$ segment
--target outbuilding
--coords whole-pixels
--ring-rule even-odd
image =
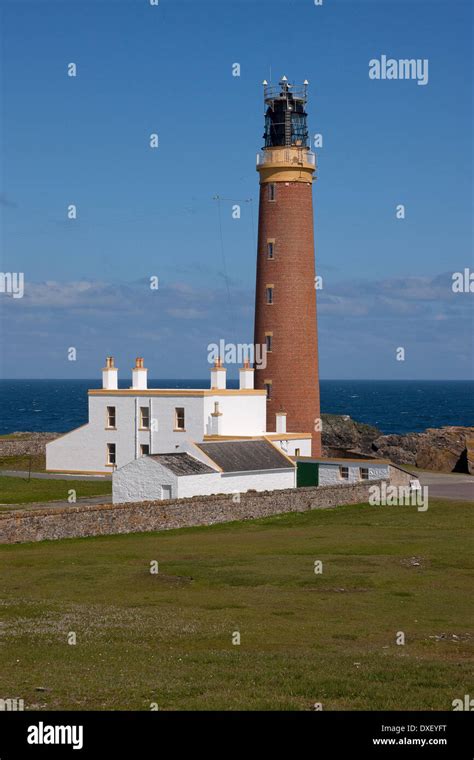
[[[266,439],[201,442],[193,446],[192,453],[185,451],[143,456],[126,464],[113,473],[113,503],[119,503],[181,498],[222,493],[241,493],[251,490],[261,491],[294,488],[296,484],[296,466],[292,460]]]
[[[351,458],[297,457],[297,487],[314,486],[321,486],[373,481],[382,479],[390,480],[390,462],[386,460],[374,459]]]

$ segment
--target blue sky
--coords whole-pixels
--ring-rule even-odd
[[[309,132],[323,134],[323,147],[317,150],[319,170],[314,192],[316,264],[325,286],[318,293],[321,377],[329,378],[472,378],[472,294],[451,292],[452,273],[472,266],[472,55],[470,2],[324,1],[320,8],[311,0],[219,0],[161,0],[156,8],[146,0],[34,0],[3,0],[2,4],[1,270],[25,273],[25,296],[17,300],[0,293],[2,324],[1,372],[3,377],[94,377],[110,352],[125,369],[136,355],[144,355],[152,377],[206,377],[208,343],[221,339],[246,343],[252,341],[258,185],[254,156],[262,144],[263,110],[261,80],[287,75],[293,81],[309,80]],[[429,83],[421,87],[414,81],[374,81],[368,77],[368,60],[381,57],[429,59]],[[220,245],[216,194],[228,200],[221,201],[223,252]],[[231,219],[232,201],[243,201],[241,219]],[[160,148],[151,151],[148,141],[151,132],[159,133]],[[76,203],[78,220],[67,220],[66,208]],[[406,205],[406,219],[395,219],[396,204]],[[160,289],[152,292],[148,285],[150,276],[159,276]],[[77,63],[77,78],[66,76],[69,62]],[[395,361],[395,350],[405,347],[405,362]],[[67,348],[76,347],[77,361],[67,361]],[[241,77],[232,77],[232,63],[240,63]]]

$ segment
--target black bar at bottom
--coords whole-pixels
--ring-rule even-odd
[[[311,758],[354,756],[380,758],[449,758],[455,760],[470,760],[474,757],[472,737],[472,714],[468,712],[317,712],[311,713],[269,712],[34,712],[0,712],[0,760],[16,760],[23,757],[82,758],[109,757],[151,758],[173,753],[205,751],[209,755],[246,757],[260,751],[267,757],[273,753],[279,756],[286,751],[293,757],[311,750]]]

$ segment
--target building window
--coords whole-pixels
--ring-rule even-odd
[[[265,338],[266,350],[268,352],[272,352],[272,338],[273,338],[272,334],[266,334]]]
[[[360,479],[363,480],[368,480],[369,478],[369,469],[367,468],[360,468]]]
[[[141,444],[140,447],[140,455],[142,456],[149,455],[150,451],[149,450],[149,444]]]
[[[185,430],[185,412],[184,408],[178,407],[180,408],[175,408],[175,430]]]
[[[340,466],[339,470],[340,474],[340,478],[344,480],[348,480],[349,478],[349,468],[345,466]]]
[[[267,255],[268,259],[274,259],[274,241],[269,241],[267,244]]]
[[[266,303],[269,304],[273,304],[274,302],[273,290],[273,286],[267,286],[266,289]]]
[[[149,430],[150,424],[150,411],[148,406],[140,406],[140,428],[145,430]]]
[[[270,400],[272,397],[272,382],[270,381],[266,381],[265,380],[264,385],[266,392],[266,396],[267,400]]]
[[[271,201],[275,201],[276,199],[276,186],[273,182],[268,185],[268,200]]]
[[[105,462],[109,465],[116,465],[116,444],[114,443],[108,443],[107,446],[107,462]]]
[[[296,457],[300,456],[300,448],[295,448],[295,452],[294,456]]]
[[[107,406],[107,420],[106,427],[109,428],[115,428],[116,426],[116,407],[114,406]]]

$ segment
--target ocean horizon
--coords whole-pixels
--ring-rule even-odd
[[[346,414],[356,421],[372,425],[378,428],[385,434],[401,434],[421,431],[430,427],[441,427],[445,425],[474,426],[474,380],[320,380],[322,414]],[[87,390],[102,387],[99,378],[87,379],[0,379],[0,434],[26,431],[63,433],[86,423],[88,418]],[[209,388],[208,379],[149,379],[149,388]],[[131,379],[123,378],[118,386],[123,389],[130,387]],[[238,379],[228,379],[228,388],[238,388]]]

